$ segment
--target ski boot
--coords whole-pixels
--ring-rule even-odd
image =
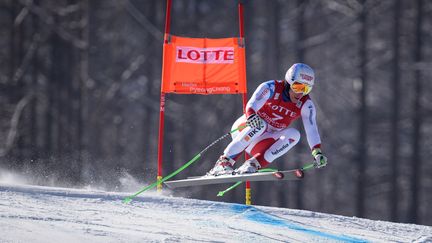
[[[257,161],[255,157],[253,157],[243,162],[245,163],[235,170],[235,174],[241,174],[254,173],[258,171],[261,167],[260,163]]]
[[[217,161],[215,164],[214,168],[213,168],[206,174],[212,176],[227,175],[231,175],[234,173],[233,164],[236,162],[232,159],[222,155]]]

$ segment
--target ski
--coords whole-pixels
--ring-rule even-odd
[[[228,175],[214,176],[207,176],[195,177],[186,179],[178,180],[166,181],[163,183],[172,189],[182,187],[197,186],[215,184],[220,184],[237,182],[242,181],[271,181],[294,180],[301,180],[304,176],[304,172],[300,169],[291,170],[270,172],[260,172],[249,174]]]

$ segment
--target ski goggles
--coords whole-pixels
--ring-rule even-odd
[[[295,93],[304,93],[302,94],[307,95],[312,90],[312,86],[302,83],[296,81],[290,85],[291,90]]]

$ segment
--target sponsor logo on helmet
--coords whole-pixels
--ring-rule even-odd
[[[308,81],[312,81],[313,79],[313,77],[309,75],[302,73],[300,73],[300,77],[304,80]]]

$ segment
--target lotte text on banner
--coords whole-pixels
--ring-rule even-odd
[[[245,56],[245,48],[239,45],[241,39],[237,38],[223,38],[219,39],[199,38],[191,38],[168,35],[167,41],[164,45],[162,80],[162,92],[169,93],[192,94],[233,94],[246,93]]]

